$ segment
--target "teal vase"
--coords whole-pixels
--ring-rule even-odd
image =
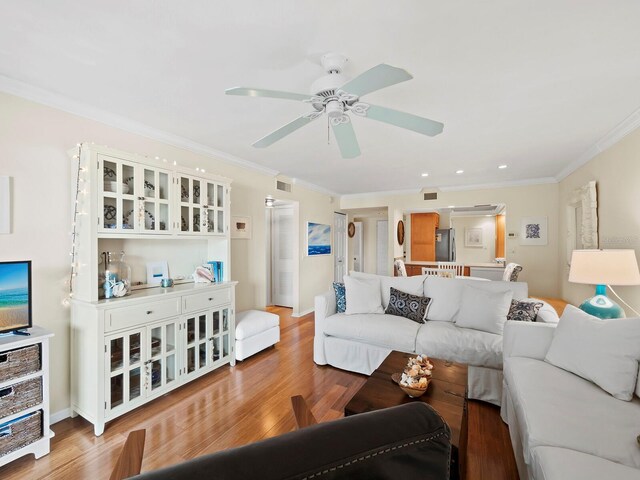
[[[606,296],[606,285],[596,285],[596,294],[595,296],[584,301],[580,306],[581,309],[587,313],[601,319],[625,318],[625,312],[621,307]]]

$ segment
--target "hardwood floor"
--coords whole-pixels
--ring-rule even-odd
[[[321,422],[341,417],[346,404],[364,382],[364,376],[314,364],[312,357],[314,326],[312,313],[299,319],[291,318],[289,309],[271,306],[269,310],[281,316],[281,342],[274,348],[270,348],[231,368],[224,367],[109,423],[102,437],[94,437],[92,426],[80,417],[65,420],[53,425],[55,436],[50,454],[38,460],[28,456],[0,468],[0,476],[3,480],[48,479],[107,479],[116,462],[129,431],[146,428],[146,443],[142,471],[148,471],[216,451],[245,444],[293,430],[296,426],[289,397],[301,394],[311,407],[314,416]],[[498,407],[470,400],[467,463],[467,479],[472,480],[517,480],[518,476],[506,426],[500,420]]]

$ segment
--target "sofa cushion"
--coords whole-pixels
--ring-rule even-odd
[[[391,294],[389,304],[385,311],[385,314],[395,315],[403,317],[421,324],[423,323],[430,302],[430,298],[419,295],[413,295],[396,289],[392,287],[390,289]]]
[[[545,361],[571,372],[595,383],[618,399],[629,401],[633,396],[638,378],[638,367],[640,359],[640,318],[600,320],[573,306],[567,305],[561,318],[546,356]]]
[[[450,279],[437,276],[427,276],[424,285],[424,295],[433,299],[427,314],[427,320],[448,321],[454,321],[455,316],[458,311],[464,286],[468,285],[491,292],[510,290],[513,292],[513,299],[520,300],[527,298],[528,294],[528,287],[527,283],[521,282],[505,282],[501,281],[481,282],[459,278]]]
[[[346,315],[375,313],[380,314],[384,313],[381,303],[380,284],[380,280],[375,278],[364,278],[345,276],[344,279],[346,295],[346,307],[345,311]]]
[[[504,377],[520,429],[525,461],[531,466],[531,449],[540,446],[564,447],[600,457],[635,468],[640,468],[640,450],[635,439],[640,431],[640,399],[635,398],[630,402],[624,402],[616,399],[592,383],[543,361],[524,357],[509,357],[504,366]]]
[[[415,352],[415,341],[420,325],[417,323],[402,317],[383,314],[357,314],[353,315],[337,314],[329,317],[325,320],[324,331],[325,335],[356,341],[410,353]]]
[[[337,313],[344,313],[346,309],[346,292],[344,283],[333,282],[333,287],[335,295],[336,301],[336,305]]]
[[[419,327],[416,342],[416,353],[425,354],[436,358],[463,363],[471,365],[498,368],[502,368],[502,336],[476,330],[460,328],[451,322],[429,321]]]
[[[613,479],[618,480],[638,480],[640,476],[640,470],[616,463],[599,457],[568,449],[553,447],[536,447],[532,453],[532,460],[531,471],[535,480],[566,480],[570,479],[591,480]]]
[[[462,292],[459,310],[455,317],[455,322],[458,327],[474,329],[490,333],[502,335],[509,311],[513,294],[512,290],[490,291],[469,285],[465,285]]]
[[[385,310],[388,306],[390,298],[390,287],[396,288],[396,289],[413,295],[424,296],[424,287],[423,285],[427,276],[395,277],[378,275],[360,272],[351,271],[349,276],[376,279],[380,281],[382,302],[383,307]]]
[[[542,302],[530,301],[524,301],[512,300],[509,312],[507,318],[509,320],[517,321],[536,322],[538,313],[544,305]]]

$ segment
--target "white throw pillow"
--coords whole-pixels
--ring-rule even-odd
[[[509,311],[513,294],[512,290],[494,291],[489,291],[481,288],[477,288],[469,285],[465,285],[462,294],[460,308],[455,318],[456,326],[465,328],[469,328],[496,334],[502,335]]]
[[[380,280],[382,305],[385,311],[389,304],[391,287],[406,293],[419,296],[423,296],[424,289],[423,285],[427,276],[425,275],[406,277],[385,276],[360,272],[351,271],[350,276],[358,278],[376,279]]]
[[[354,314],[364,314],[371,313],[384,314],[381,299],[380,280],[375,278],[364,278],[349,276],[345,276],[344,280],[346,296],[346,309],[345,314],[349,315]]]
[[[573,306],[567,305],[556,329],[550,346],[545,358],[546,362],[575,374],[596,384],[616,398],[627,401],[632,399],[637,380],[640,357],[640,318],[601,320]]]

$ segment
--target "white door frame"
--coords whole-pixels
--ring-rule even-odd
[[[363,226],[363,222],[359,221],[354,222],[355,228],[355,233],[352,240],[353,240],[354,267],[354,271],[364,272],[364,249]],[[356,268],[356,255],[357,251],[359,254],[359,268]]]
[[[348,256],[347,249],[347,215],[340,212],[334,212],[334,282],[342,282],[344,277],[348,272],[348,267],[347,260]]]
[[[376,233],[377,231],[376,240],[376,274],[381,275],[389,275],[388,267],[389,241],[389,220],[378,220],[376,224]]]

